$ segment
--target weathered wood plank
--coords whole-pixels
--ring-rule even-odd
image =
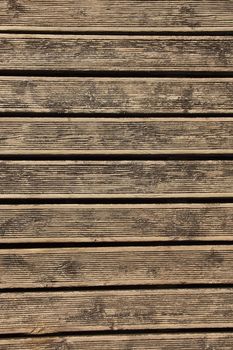
[[[220,240],[233,241],[232,229],[233,225],[233,204],[155,204],[137,205],[133,204],[109,205],[100,204],[90,205],[0,205],[0,243],[51,242],[121,242],[196,241],[213,241]]]
[[[216,246],[141,247],[70,248],[48,249],[6,249],[0,250],[0,288],[26,288],[57,287],[75,287],[137,285],[151,285],[196,284],[201,283],[206,284],[233,283],[233,247],[229,246],[220,245]]]
[[[1,63],[0,70],[39,70],[108,71],[194,71],[198,72],[205,71],[232,71],[233,65],[233,36],[202,36],[198,37],[188,36],[128,36],[124,35],[116,36],[67,35],[25,34],[0,34],[0,59]]]
[[[145,118],[67,118],[63,117],[59,118],[11,118],[0,118],[0,154],[201,154],[233,153],[233,118]]]
[[[54,337],[32,338],[25,339],[20,338],[14,339],[0,339],[0,350],[26,350],[56,350],[61,349],[78,350],[87,350],[91,349],[96,350],[127,350],[131,349],[138,350],[196,350],[214,349],[230,350],[233,342],[233,333],[213,333],[190,333],[182,334],[178,333],[172,334],[154,334],[126,335],[86,336]]]
[[[17,333],[36,334],[77,331],[118,330],[172,329],[229,327],[233,327],[233,288],[206,289],[177,289],[145,290],[128,290],[65,292],[45,292],[5,293],[0,294],[1,311],[0,316],[0,334],[10,334]]]
[[[0,198],[126,198],[130,197],[139,198],[149,197],[154,198],[185,197],[233,197],[233,161],[229,160],[185,161],[181,160],[175,161],[169,161],[0,161]]]
[[[21,112],[82,113],[135,113],[151,114],[162,113],[216,113],[220,112],[229,113],[233,113],[233,78],[181,78],[83,78],[72,77],[65,78],[59,77],[0,77],[0,112]]]
[[[233,5],[231,1],[227,0],[208,0],[204,1],[198,0],[164,0],[157,1],[149,0],[145,1],[139,0],[105,0],[79,0],[78,5],[76,0],[67,0],[66,2],[59,0],[40,0],[32,2],[28,0],[2,0],[0,3],[0,30],[44,30],[48,31],[53,30],[92,31],[96,30],[103,31],[148,31],[197,31],[208,30],[212,31],[217,30],[232,30],[233,26]]]

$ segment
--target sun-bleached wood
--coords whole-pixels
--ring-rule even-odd
[[[130,198],[173,198],[185,197],[183,198],[229,197],[233,196],[233,160],[197,160],[139,161],[62,161],[7,161],[5,160],[0,162],[0,198]]]
[[[13,77],[5,76],[0,78],[0,112],[8,112],[69,113],[87,113],[85,114],[97,113],[138,114],[147,114],[153,115],[157,113],[229,113],[233,113],[233,102],[232,98],[233,90],[233,78],[118,78],[56,77]]]
[[[138,350],[197,350],[213,349],[231,350],[233,341],[233,334],[228,332],[226,333],[188,333],[182,334],[178,333],[170,334],[137,334],[121,335],[77,336],[50,337],[6,339],[0,339],[0,350],[26,350],[56,350],[61,349],[78,350],[87,350],[91,349],[96,350],[127,350],[131,349]]]
[[[124,35],[116,36],[104,35],[106,36],[92,35],[68,35],[24,34],[0,34],[0,59],[1,63],[0,70],[21,70],[25,71],[30,70],[37,71],[35,70],[90,71],[193,71],[197,72],[208,71],[218,71],[225,72],[232,71],[233,65],[233,36],[137,36],[128,36]]]
[[[218,154],[233,153],[233,118],[165,118],[110,118],[68,118],[64,117],[56,118],[16,118],[12,117],[8,118],[0,118],[0,154],[32,154],[60,154],[64,155],[73,154],[142,154]]]
[[[200,246],[181,246],[167,247],[128,247],[80,248],[36,249],[0,249],[0,288],[21,288],[84,287],[97,286],[152,285],[203,284],[233,283],[233,247],[224,245]]]
[[[0,243],[51,242],[122,242],[197,241],[215,241],[219,240],[232,241],[233,239],[232,231],[233,221],[233,204],[142,204],[138,205],[134,204],[126,204],[62,205],[0,205]]]
[[[33,334],[45,334],[61,332],[118,330],[173,329],[188,329],[226,327],[233,327],[233,288],[205,289],[166,289],[156,290],[148,289],[100,291],[48,292],[1,293],[0,302],[3,306],[0,315],[0,334],[12,334],[16,333]]]
[[[18,30],[25,31],[29,30],[50,31],[114,31],[114,32],[127,31],[216,31],[233,30],[233,5],[231,1],[227,0],[208,0],[204,1],[200,0],[161,0],[157,1],[149,0],[145,1],[141,0],[79,0],[77,5],[77,0],[66,0],[65,2],[60,0],[39,0],[35,1],[23,0],[1,0],[0,5],[0,30]]]

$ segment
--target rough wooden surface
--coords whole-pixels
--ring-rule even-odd
[[[202,153],[207,154],[218,154],[233,153],[233,118],[165,118],[110,118],[67,118],[63,117],[57,118],[3,118],[0,119],[0,154],[60,154],[64,155],[73,154],[142,154],[198,154]]]
[[[215,246],[181,246],[175,247],[136,247],[70,248],[48,249],[6,249],[0,250],[0,288],[24,288],[63,287],[137,285],[197,284],[202,283],[208,284],[227,283],[233,283],[233,247],[221,245]]]
[[[1,293],[0,298],[0,304],[2,308],[0,315],[0,334],[24,333],[29,334],[46,334],[60,332],[114,330],[120,330],[171,329],[187,329],[229,327],[233,327],[233,288],[204,289],[193,289],[129,290],[66,292],[36,292],[14,293]]]
[[[153,198],[190,197],[233,197],[233,160],[205,160],[201,161],[197,160],[183,161],[184,160],[172,161],[130,161],[125,161],[0,161],[0,198],[121,198],[126,198],[131,197],[138,198],[149,197]]]
[[[108,204],[84,205],[0,205],[0,243],[70,242],[122,242],[197,241],[215,241],[220,240],[233,241],[232,231],[233,221],[233,204],[145,204],[138,205],[132,204],[112,205]]]
[[[226,0],[208,0],[204,1],[200,0],[164,0],[157,1],[149,0],[145,1],[141,0],[79,0],[78,7],[76,0],[68,0],[65,2],[61,0],[40,0],[36,1],[22,0],[2,0],[0,3],[0,30],[44,30],[48,31],[53,30],[92,31],[96,30],[103,31],[123,31],[169,31],[197,31],[208,30],[212,31],[217,30],[232,30],[233,26],[233,6],[232,1]]]
[[[131,349],[138,350],[203,350],[212,349],[231,350],[233,341],[233,333],[209,333],[201,334],[193,333],[179,334],[181,333],[171,334],[151,334],[129,335],[93,336],[50,337],[40,338],[32,338],[24,339],[20,338],[16,339],[0,339],[0,350],[26,350],[67,350],[87,350],[91,349],[96,350],[127,350]]]
[[[119,36],[69,35],[64,36],[60,35],[32,34],[0,34],[0,59],[1,63],[0,70],[35,70],[90,71],[193,71],[199,72],[204,71],[218,71],[225,72],[232,71],[233,65],[233,36],[200,36],[196,37],[186,36],[129,36],[123,35]]]
[[[233,78],[130,78],[84,78],[70,77],[66,78],[62,77],[7,77],[0,77],[0,112],[29,112],[74,113],[116,113],[120,114],[129,113],[157,114],[155,113],[216,113],[220,112],[225,113],[233,113],[233,102],[232,98],[233,90]]]

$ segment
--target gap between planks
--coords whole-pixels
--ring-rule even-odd
[[[113,335],[104,335],[68,336],[68,335],[49,337],[19,338],[21,337],[9,339],[0,339],[0,350],[18,350],[20,347],[20,350],[45,350],[55,350],[62,349],[77,350],[89,350],[90,348],[94,350],[126,350],[132,347],[135,350],[159,350],[163,349],[170,350],[197,350],[212,349],[230,350],[233,342],[233,333],[221,331],[223,332],[184,333],[165,334],[131,334],[123,335],[119,334]]]

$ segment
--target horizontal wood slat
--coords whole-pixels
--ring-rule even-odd
[[[0,112],[21,112],[82,113],[139,113],[147,114],[164,113],[216,113],[220,112],[225,113],[233,113],[233,78],[182,78],[82,78],[40,77],[0,77]]]
[[[233,118],[151,118],[67,118],[63,117],[59,118],[12,118],[0,118],[0,154],[61,154],[65,155],[70,154],[200,154],[233,153]]]
[[[213,241],[220,240],[233,241],[232,231],[233,221],[233,204],[159,204],[155,205],[151,204],[139,205],[132,204],[112,205],[107,204],[85,205],[0,205],[0,243],[51,242],[126,242],[193,241]]]
[[[233,15],[232,17],[233,6],[232,2],[228,0],[210,0],[206,1],[196,0],[187,1],[183,0],[163,1],[143,0],[113,0],[110,2],[107,0],[79,0],[79,4],[74,0],[68,0],[64,2],[60,0],[41,0],[32,2],[27,0],[2,0],[0,4],[0,30],[7,30],[55,30],[92,31],[96,30],[103,31],[140,31],[162,31],[173,30],[177,31],[226,30],[231,30],[233,27]]]
[[[183,197],[233,197],[233,161],[229,160],[217,161],[213,160],[201,161],[182,161],[177,161],[0,161],[0,198],[114,198],[125,198],[132,197],[137,198],[150,197],[154,198]]]
[[[138,247],[70,248],[48,249],[16,249],[0,250],[0,288],[26,288],[98,286],[137,285],[198,284],[233,283],[233,247],[219,245],[217,246],[190,246],[168,247]]]
[[[31,334],[46,334],[60,332],[118,330],[172,329],[188,329],[224,327],[233,327],[233,288],[201,289],[193,289],[129,290],[66,292],[45,292],[5,293],[0,294],[0,303],[2,307],[0,315],[0,334],[22,333]]]
[[[59,35],[27,34],[0,34],[0,59],[1,63],[0,70],[43,70],[102,71],[191,71],[199,72],[204,71],[218,71],[225,72],[232,71],[233,65],[233,36],[202,36],[198,37],[186,36],[109,36],[68,35],[64,36]]]
[[[130,349],[139,350],[190,350],[213,349],[230,350],[233,342],[233,333],[204,333],[200,334],[194,333],[188,333],[184,334],[176,333],[174,334],[151,334],[129,335],[85,336],[56,337],[30,338],[4,339],[0,339],[0,350],[26,350],[56,350],[61,349],[78,350],[87,350],[91,349],[96,350],[126,350]]]

